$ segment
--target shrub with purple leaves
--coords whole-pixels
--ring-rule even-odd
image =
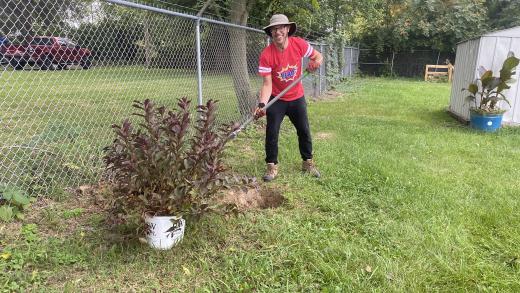
[[[197,108],[197,120],[191,126],[190,101],[186,98],[180,98],[177,110],[169,110],[164,107],[157,107],[150,99],[143,102],[135,101],[133,106],[140,112],[132,114],[139,116],[142,122],[136,127],[127,119],[120,125],[113,125],[116,137],[112,144],[105,148],[105,157],[106,169],[112,179],[115,204],[125,210],[159,216],[170,215],[198,215],[210,210],[212,201],[220,189],[228,187],[231,181],[225,173],[226,169],[223,163],[222,156],[229,136],[236,126],[228,125],[216,126],[216,102],[212,100]]]

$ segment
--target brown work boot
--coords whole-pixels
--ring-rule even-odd
[[[263,179],[265,182],[269,182],[273,180],[274,180],[278,173],[278,167],[276,164],[272,163],[267,163],[267,167],[265,175],[264,174]]]
[[[318,178],[320,177],[320,173],[317,168],[315,164],[312,159],[307,159],[309,160],[304,160],[302,163],[302,172],[307,173],[313,176]]]

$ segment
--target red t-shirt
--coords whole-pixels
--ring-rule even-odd
[[[288,37],[288,47],[282,51],[281,51],[272,43],[263,50],[260,56],[258,73],[262,76],[272,75],[272,95],[276,96],[295,80],[301,76],[302,72],[302,57],[310,57],[314,51],[311,45],[303,39],[296,37]],[[300,82],[289,90],[280,100],[287,101],[295,100],[303,96],[304,92],[302,83]]]

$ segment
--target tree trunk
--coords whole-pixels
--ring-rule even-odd
[[[248,70],[247,53],[247,33],[245,30],[231,27],[228,27],[230,50],[230,58],[233,81],[234,88],[241,117],[243,119],[251,114],[252,106],[255,102],[255,98],[252,94]],[[243,25],[247,25],[248,12],[255,0],[232,0],[231,7],[231,21],[236,24]]]
[[[212,4],[213,0],[207,0],[203,6],[199,11],[197,14],[197,17],[202,17],[203,15],[203,14],[208,7]]]

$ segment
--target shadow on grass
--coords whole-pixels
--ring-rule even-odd
[[[204,255],[208,250],[223,249],[226,245],[234,236],[233,229],[240,229],[240,224],[230,225],[229,222],[240,222],[242,215],[228,217],[216,214],[208,214],[199,219],[190,219],[187,221],[186,230],[182,241],[170,250],[157,250],[150,247],[144,240],[142,230],[138,230],[137,226],[124,224],[115,226],[110,229],[99,228],[92,231],[85,237],[84,245],[90,248],[93,263],[100,256],[105,256],[109,258],[113,264],[127,264],[143,262],[150,257],[166,257],[175,262],[183,262],[187,259],[197,260],[197,255]],[[70,248],[74,250],[78,248],[73,245]],[[104,266],[104,263],[98,263],[97,266]]]
[[[463,133],[467,133],[473,131],[469,126],[463,124],[458,121],[447,113],[441,110],[437,111],[427,111],[417,114],[411,114],[407,116],[355,116],[355,121],[352,125],[356,124],[363,127],[378,127],[390,128],[394,131],[414,133],[417,132],[418,127],[420,132],[433,129],[439,129],[454,130]]]
[[[489,133],[478,130],[470,127],[469,123],[466,123],[458,120],[454,117],[446,110],[434,110],[436,111],[425,112],[426,116],[431,123],[435,125],[438,125],[443,128],[455,129],[460,131],[464,133],[470,133],[493,134],[502,136],[505,135],[520,135],[520,126],[503,125],[499,131],[493,133]]]
[[[442,128],[456,129],[465,132],[471,131],[468,125],[458,120],[454,117],[449,114],[446,109],[438,109],[440,110],[429,111],[425,111],[423,118],[430,122],[432,126],[438,126]]]

